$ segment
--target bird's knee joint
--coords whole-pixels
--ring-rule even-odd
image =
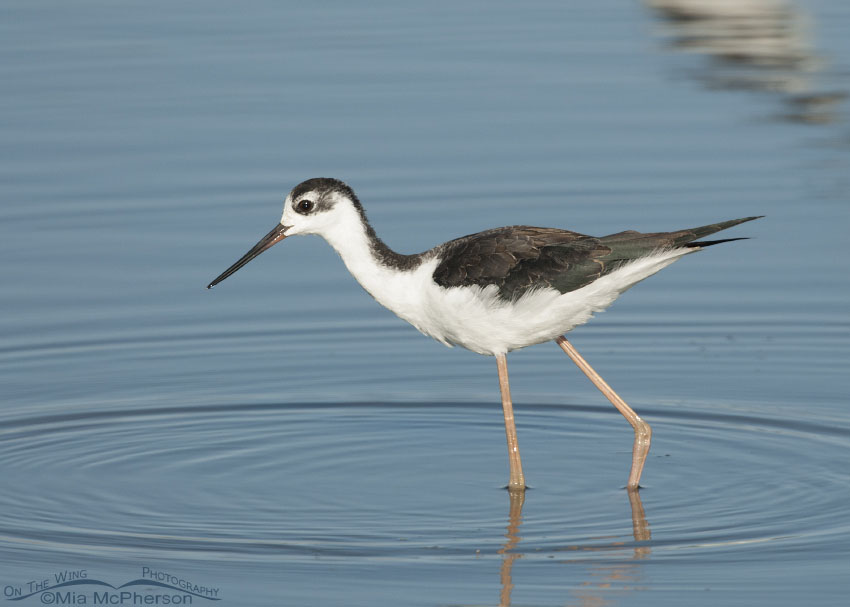
[[[645,422],[642,422],[634,427],[636,440],[642,443],[648,443],[651,441],[652,431],[650,425]]]

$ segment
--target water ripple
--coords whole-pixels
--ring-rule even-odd
[[[378,403],[278,404],[258,403],[134,408],[4,419],[0,457],[13,472],[0,502],[4,515],[2,544],[36,546],[43,550],[107,553],[128,551],[155,555],[191,553],[202,558],[247,558],[261,560],[350,557],[408,559],[496,556],[504,547],[505,512],[503,438],[499,413],[492,403]],[[781,419],[762,414],[734,414],[702,408],[660,407],[644,411],[656,429],[656,441],[647,468],[639,518],[620,487],[627,469],[630,434],[618,415],[599,406],[525,405],[518,412],[521,445],[531,483],[513,551],[527,558],[595,559],[600,552],[650,550],[655,558],[758,549],[774,543],[797,552],[835,546],[850,533],[837,486],[847,478],[839,463],[850,447],[850,427],[829,421]],[[640,527],[647,529],[645,539],[634,537]]]

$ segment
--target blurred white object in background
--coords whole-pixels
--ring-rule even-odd
[[[847,94],[843,91],[818,91],[821,85],[816,80],[825,63],[814,51],[809,19],[793,5],[783,0],[644,0],[661,17],[672,48],[707,55],[712,61],[688,74],[711,88],[768,91],[782,94],[787,106],[782,118],[795,121],[823,123],[836,121],[835,107]]]

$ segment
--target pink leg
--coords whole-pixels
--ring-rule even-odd
[[[510,469],[509,490],[524,490],[526,487],[520,458],[508,378],[506,354],[497,354],[496,357],[505,424],[506,435],[508,448]]]
[[[556,342],[562,349],[631,424],[635,433],[632,462],[627,488],[632,489],[638,489],[640,477],[650,448],[652,432],[650,426],[644,421],[626,404],[577,351],[565,337],[557,337]]]

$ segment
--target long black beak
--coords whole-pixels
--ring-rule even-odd
[[[285,231],[290,227],[278,224],[241,258],[221,274],[207,286],[207,290],[211,288],[233,274],[253,259],[286,237]]]

